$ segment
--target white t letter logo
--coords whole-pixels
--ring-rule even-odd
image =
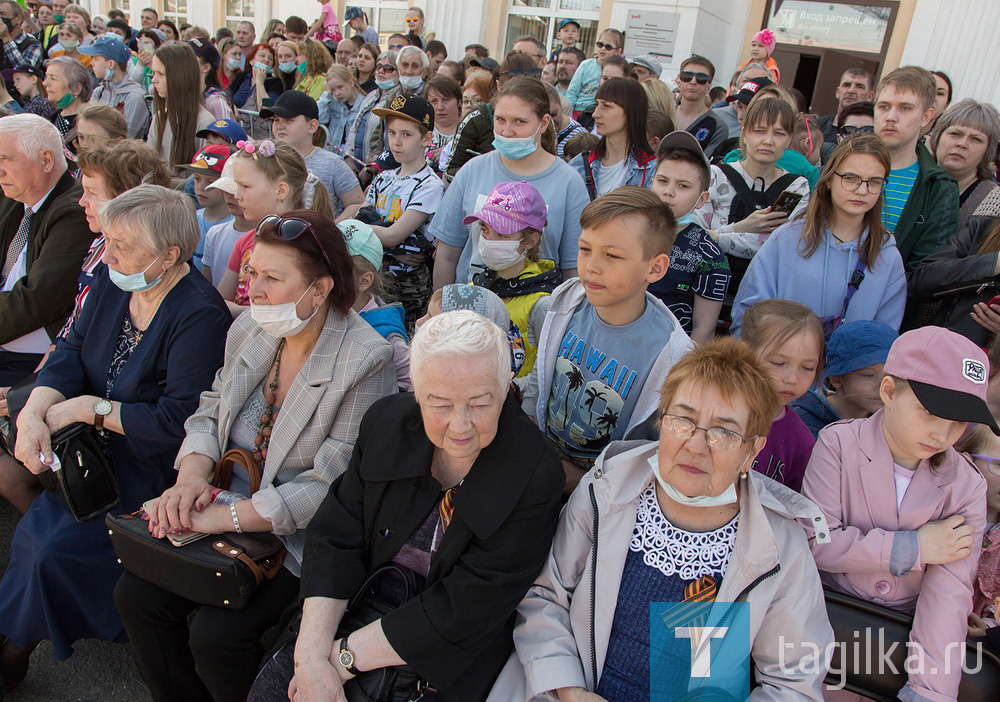
[[[706,678],[711,676],[710,646],[700,647],[706,632],[706,627],[678,627],[674,630],[676,638],[687,638],[691,640],[692,662],[691,677]],[[728,630],[728,627],[714,627],[707,631],[709,638],[722,638]]]

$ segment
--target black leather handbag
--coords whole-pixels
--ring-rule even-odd
[[[119,502],[118,485],[112,464],[94,428],[88,424],[79,422],[70,425],[52,434],[50,440],[53,454],[57,457],[61,465],[60,470],[45,471],[38,476],[43,487],[61,498],[77,522],[84,522],[106,513]]]
[[[336,638],[340,639],[381,618],[417,595],[418,589],[416,578],[412,572],[394,564],[388,564],[373,572],[350,601],[336,633]],[[429,687],[413,669],[407,666],[393,666],[364,672],[344,683],[344,692],[347,702],[417,702]],[[283,649],[294,648],[301,622],[302,612],[300,603],[291,617],[290,622],[276,641],[273,648],[275,658],[291,661],[292,657]],[[395,591],[399,596],[387,595],[384,586],[391,580],[397,580]],[[283,672],[288,678],[284,683],[290,682],[292,671],[290,663]]]
[[[286,552],[283,542],[271,533],[226,533],[176,546],[167,539],[155,539],[148,533],[148,520],[139,513],[116,516],[108,513],[105,522],[119,562],[128,572],[161,588],[194,602],[236,610],[244,608],[259,588],[274,578],[281,569]],[[234,463],[243,466],[249,475],[252,493],[260,488],[261,474],[250,452],[242,449],[234,449],[225,453],[216,466],[212,482],[216,487],[229,488]]]
[[[913,619],[909,615],[834,591],[824,590],[829,619],[834,631],[834,638],[838,644],[831,663],[831,670],[844,672],[845,689],[881,702],[896,702],[898,691],[907,683],[905,661],[909,653],[907,646]],[[958,697],[962,702],[996,702],[1000,688],[1000,659],[986,647],[969,642],[966,650],[967,666],[963,672]],[[898,643],[885,658],[891,665],[881,659],[881,652],[866,646],[868,640],[889,652],[894,643]],[[827,685],[836,685],[842,681],[832,672],[827,678]],[[870,630],[870,638],[866,639],[866,630]],[[981,665],[975,670],[981,658]]]

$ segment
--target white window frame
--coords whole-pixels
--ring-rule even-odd
[[[383,10],[400,11],[405,11],[409,9],[409,3],[405,0],[366,0],[357,4],[368,17],[369,25],[376,28],[379,34],[380,44],[384,34],[386,38],[397,31],[391,31],[381,29],[381,13]],[[403,27],[398,31],[404,34],[408,31],[404,22]],[[353,33],[349,28],[345,36]],[[343,19],[343,25],[346,26],[347,22]],[[385,46],[379,46],[384,50]]]
[[[221,26],[230,27],[230,22],[234,25],[230,28],[235,31],[235,27],[239,22],[246,21],[253,23],[255,28],[259,31],[262,27],[258,29],[258,17],[261,13],[263,4],[262,0],[254,0],[254,14],[249,16],[241,15],[239,16],[227,14],[228,4],[227,0],[222,0],[222,6],[224,15],[223,22]],[[187,1],[192,2],[192,0]]]
[[[548,21],[548,28],[544,42],[547,48],[547,52],[551,52],[555,38],[557,19],[568,18],[600,22],[601,11],[589,11],[565,10],[559,8],[560,0],[550,0],[550,7],[531,7],[515,4],[513,0],[507,0],[507,15],[508,19],[505,23],[503,35],[503,47],[506,47],[510,16],[524,16],[542,19]]]
[[[191,3],[195,0],[186,0],[184,12],[168,12],[165,8],[166,4],[166,0],[160,0],[160,4],[163,8],[160,13],[162,19],[167,19],[173,22],[179,29],[182,24],[189,22],[190,11]],[[179,2],[181,0],[175,0]]]

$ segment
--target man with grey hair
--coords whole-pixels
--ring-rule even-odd
[[[0,387],[9,386],[35,369],[72,309],[81,265],[93,239],[80,204],[81,188],[68,172],[61,136],[56,128],[42,117],[32,114],[21,114],[0,118],[0,187],[4,193],[0,200]]]
[[[523,53],[535,59],[538,63],[539,69],[544,68],[547,61],[545,44],[534,36],[525,34],[517,37],[512,48],[512,53]]]
[[[402,48],[399,52],[396,61],[399,78],[399,84],[403,92],[409,94],[418,94],[422,91],[425,84],[424,78],[429,65],[429,59],[426,53],[419,47],[410,45]]]

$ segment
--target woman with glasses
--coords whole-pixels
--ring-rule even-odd
[[[740,286],[733,307],[733,333],[738,334],[744,312],[762,299],[785,299],[800,303],[811,309],[822,321],[827,338],[841,323],[857,320],[878,321],[898,330],[903,317],[907,286],[901,255],[881,221],[882,194],[891,166],[889,152],[876,135],[859,134],[841,143],[834,151],[819,179],[814,193],[803,216],[797,217],[771,234],[754,257]]]
[[[260,636],[277,622],[284,608],[297,598],[305,530],[334,480],[346,470],[363,414],[376,400],[397,392],[391,346],[351,310],[356,294],[352,261],[342,234],[330,218],[305,209],[265,218],[256,229],[256,243],[249,260],[250,313],[237,317],[227,337],[226,362],[185,427],[186,435],[175,458],[176,484],[162,494],[149,516],[151,532],[158,539],[177,528],[209,533],[270,532],[280,537],[288,549],[281,572],[258,592],[243,610],[197,605],[127,573],[121,577],[114,595],[141,674],[154,700],[245,701],[263,653]],[[251,494],[246,471],[237,467],[229,491],[216,495],[208,482],[217,459],[232,447],[251,450],[263,476],[260,490]]]
[[[345,151],[348,157],[348,164],[357,171],[357,162],[372,163],[382,152],[382,120],[371,112],[377,107],[383,107],[402,91],[397,66],[397,52],[390,50],[380,54],[375,65],[375,73],[376,89],[366,95],[357,115],[348,130],[345,142]]]
[[[489,702],[523,701],[548,692],[563,702],[656,699],[696,699],[768,699],[823,700],[824,661],[810,660],[810,654],[833,641],[819,577],[797,517],[816,525],[817,539],[830,537],[817,507],[783,486],[750,469],[781,403],[763,362],[743,342],[723,337],[691,351],[674,366],[660,393],[659,441],[613,443],[568,499],[546,565],[518,609],[514,638],[516,650],[491,692]],[[705,632],[715,640],[703,659],[711,675],[705,678],[692,674],[692,640],[680,627],[711,627],[724,621],[727,629]]]

